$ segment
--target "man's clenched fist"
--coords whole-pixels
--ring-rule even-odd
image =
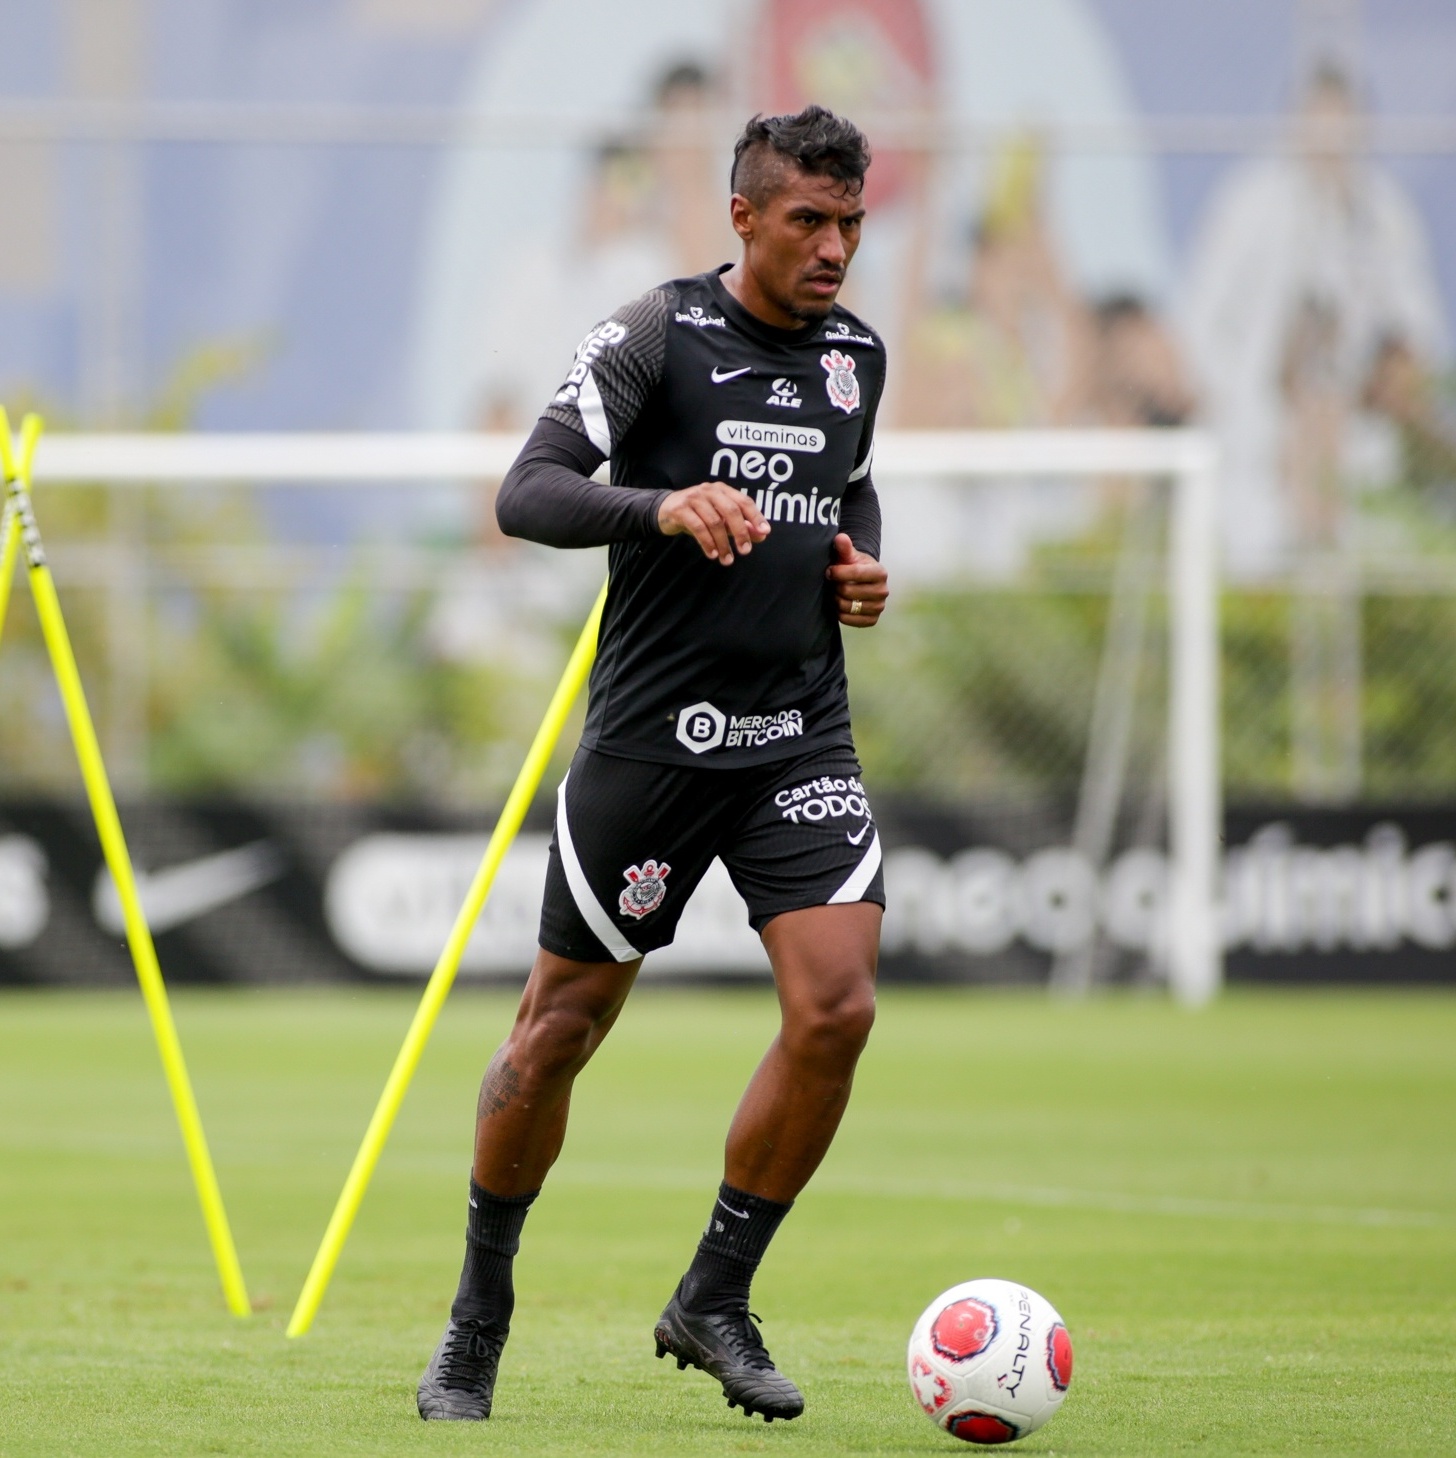
[[[835,560],[826,571],[826,577],[835,586],[836,604],[841,624],[853,627],[870,627],[875,625],[883,612],[889,595],[887,570],[875,559],[856,550],[849,535],[841,532],[833,540]]]

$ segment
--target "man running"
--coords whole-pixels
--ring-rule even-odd
[[[851,738],[840,626],[873,627],[889,596],[870,463],[886,358],[876,333],[835,302],[860,236],[868,142],[850,122],[814,105],[795,116],[752,119],[735,146],[730,217],[744,247],[736,265],[653,289],[592,330],[501,488],[496,513],[505,532],[563,548],[610,544],[610,582],[582,741],[559,792],[536,959],[512,1031],[489,1065],[480,1090],[464,1269],[445,1333],[420,1382],[417,1407],[425,1419],[486,1419],[514,1304],[512,1264],[526,1215],[563,1144],[572,1083],[617,1019],[645,953],[670,943],[685,903],[715,857],[722,858],[770,955],[783,1025],[747,1088],[728,1134],[724,1178],[696,1253],[655,1327],[656,1350],[718,1378],[729,1403],[771,1421],[800,1414],[804,1398],[774,1367],[748,1311],[749,1284],[776,1229],[823,1158],[840,1121],[871,1025],[883,894],[880,845]],[[590,477],[609,459],[611,485]]]

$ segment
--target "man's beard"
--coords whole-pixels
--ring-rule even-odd
[[[811,305],[802,305],[796,304],[788,307],[786,311],[804,325],[808,325],[822,322],[832,310],[837,298],[821,302],[817,301]]]
[[[833,299],[800,302],[791,298],[775,298],[774,302],[785,312],[805,327],[823,322],[831,312],[837,300],[837,293]],[[842,287],[842,276],[839,282]]]
[[[834,298],[804,302],[793,300],[780,301],[780,307],[803,326],[807,326],[823,322],[831,312],[837,300],[837,293]]]

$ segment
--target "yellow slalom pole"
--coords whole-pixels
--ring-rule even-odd
[[[20,545],[21,526],[18,506],[5,489],[3,510],[0,514],[0,633],[2,633],[7,612]],[[8,418],[3,407],[0,407],[0,478],[7,487],[16,475]]]
[[[251,1315],[251,1307],[154,946],[141,904],[130,858],[71,645],[30,502],[29,489],[31,460],[43,426],[39,416],[29,415],[24,420],[18,461],[11,454],[8,422],[0,410],[0,429],[10,505],[24,546],[37,613],[62,699],[104,856],[115,885],[123,912],[126,938],[152,1026],[228,1307],[239,1318]]]
[[[289,1322],[287,1337],[301,1337],[310,1329],[399,1110],[459,968],[466,947],[506,853],[521,826],[572,707],[586,679],[595,656],[599,626],[607,591],[605,583],[577,642],[493,832],[466,897],[428,983],[356,1155]]]

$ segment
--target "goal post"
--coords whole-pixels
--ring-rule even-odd
[[[1167,726],[1167,791],[1170,882],[1167,961],[1170,990],[1184,1003],[1200,1005],[1217,993],[1223,977],[1217,894],[1220,837],[1218,553],[1215,450],[1209,437],[1197,430],[948,431],[880,431],[873,472],[880,483],[937,478],[948,480],[1137,477],[1166,482],[1171,494],[1166,560],[1169,643]],[[515,433],[185,434],[79,434],[46,436],[35,458],[34,479],[39,485],[68,482],[139,486],[213,482],[339,485],[421,480],[501,479],[523,440]]]

